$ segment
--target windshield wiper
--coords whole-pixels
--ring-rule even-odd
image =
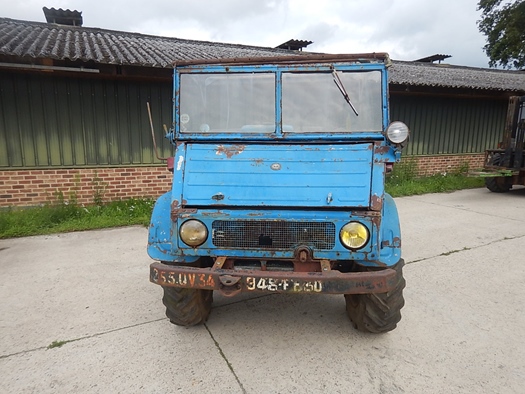
[[[352,103],[346,90],[335,68],[332,72],[334,82],[340,91],[346,101],[350,106],[357,117],[359,115],[356,109]]]

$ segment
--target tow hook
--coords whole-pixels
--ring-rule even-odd
[[[242,278],[229,275],[219,275],[220,287],[220,291],[223,295],[227,297],[231,297],[236,295],[241,292],[240,279]]]

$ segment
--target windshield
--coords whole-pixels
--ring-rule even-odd
[[[337,78],[330,72],[286,72],[282,74],[282,132],[287,133],[382,132],[382,100],[381,71],[337,72]],[[276,85],[274,73],[232,73],[230,74],[181,74],[180,85],[180,107],[179,116],[181,132],[202,133],[226,132],[233,133],[274,133],[276,128]]]
[[[283,125],[292,125],[295,132],[335,132],[382,131],[381,75],[380,71],[371,71],[369,72],[338,72],[339,77],[356,111],[353,110],[334,81],[333,73],[289,73],[283,74],[283,92],[282,103]]]
[[[270,73],[252,74],[182,74],[180,92],[180,122],[181,132],[261,132],[258,130],[253,130],[249,126],[256,126],[272,133],[275,129],[275,75]]]

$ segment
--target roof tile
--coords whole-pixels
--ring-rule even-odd
[[[163,37],[94,28],[61,25],[0,18],[0,54],[14,56],[36,58],[47,58],[87,62],[92,61],[99,63],[166,68],[172,67],[173,61],[212,58],[258,57],[278,56],[286,54],[298,54],[294,51],[271,48]],[[389,73],[390,83],[405,85],[432,86],[504,91],[525,93],[525,72],[475,68],[416,62],[394,61]]]

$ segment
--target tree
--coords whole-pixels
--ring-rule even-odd
[[[517,69],[525,68],[525,0],[516,0],[502,4],[504,0],[479,0],[477,11],[482,11],[481,18],[478,22],[479,31],[487,37],[487,43],[483,48],[490,60],[489,63],[490,67],[496,67],[498,64],[504,68],[509,69],[513,67]]]

